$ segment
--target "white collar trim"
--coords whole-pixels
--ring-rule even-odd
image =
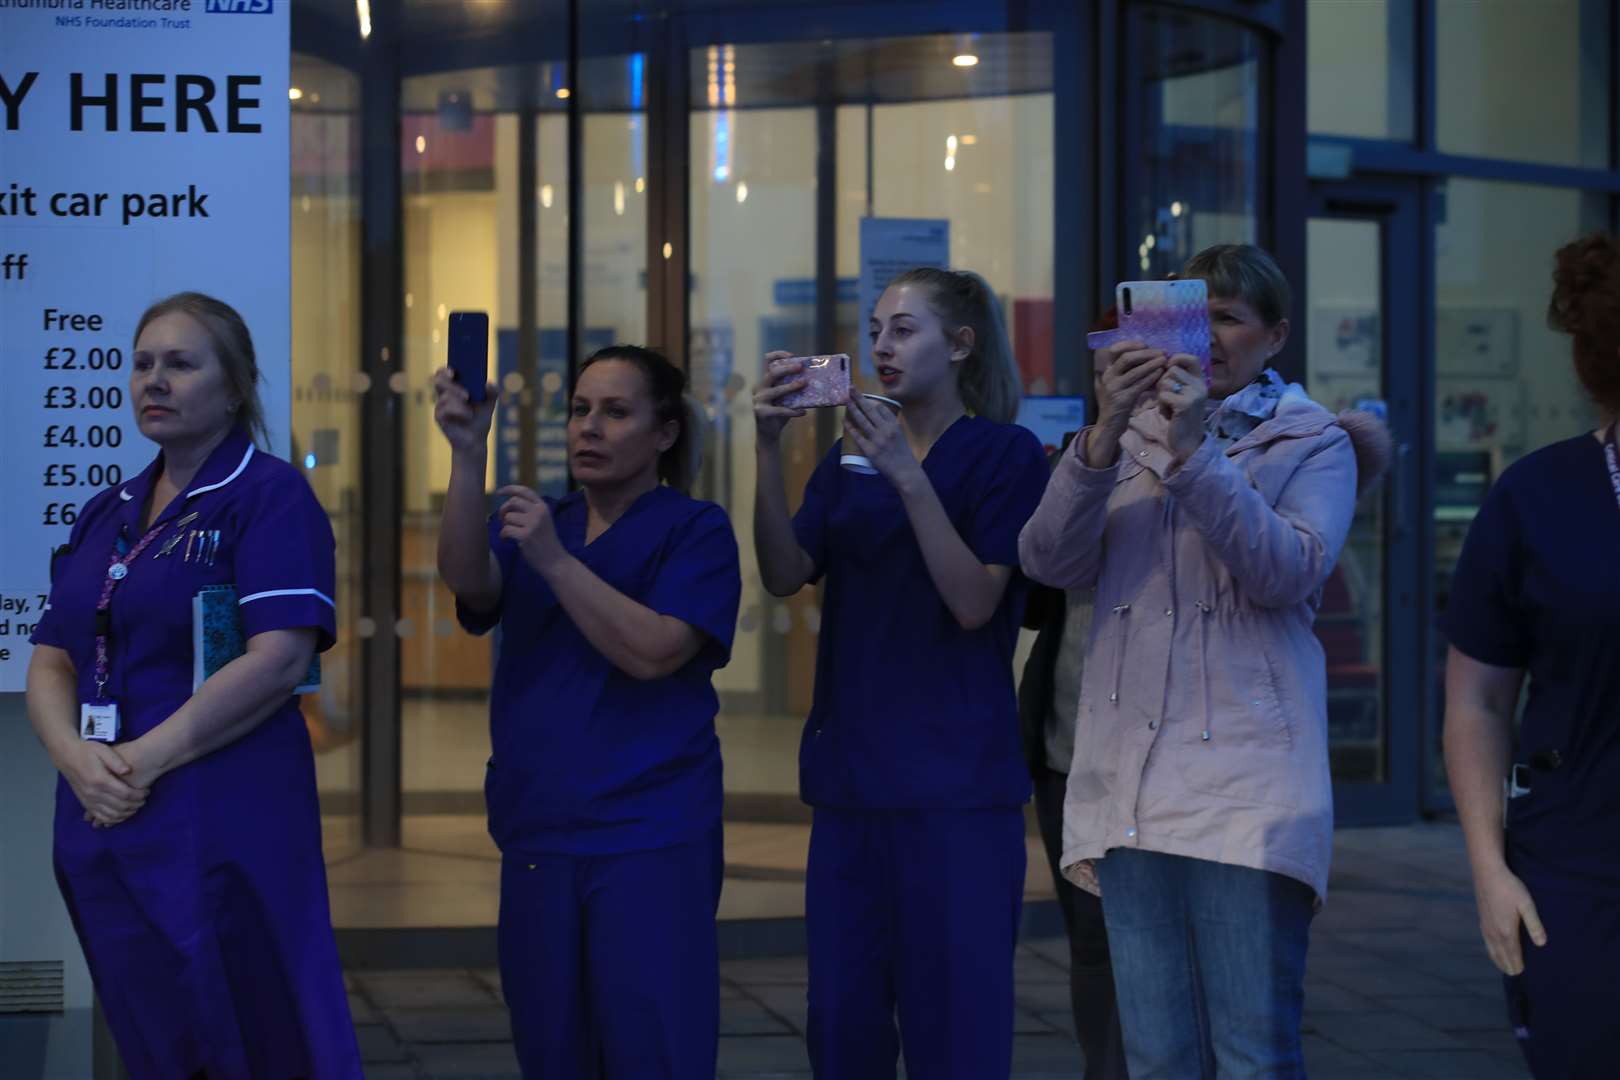
[[[244,471],[254,453],[254,446],[250,443],[240,462],[234,471],[222,481],[193,489],[186,494],[186,498],[189,499],[201,494],[221,488],[229,484]]]

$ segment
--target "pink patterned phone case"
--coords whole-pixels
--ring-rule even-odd
[[[804,389],[780,399],[778,403],[782,407],[799,409],[848,405],[851,392],[851,372],[850,359],[847,354],[792,357],[772,362],[772,369],[798,361],[805,365],[800,377],[806,379],[808,384]]]
[[[1168,355],[1188,354],[1198,358],[1207,386],[1210,376],[1210,331],[1206,282],[1198,279],[1183,280],[1124,282],[1116,286],[1116,301],[1120,326],[1116,329],[1087,334],[1087,345],[1095,351],[1122,341],[1140,341],[1150,347],[1163,349]]]

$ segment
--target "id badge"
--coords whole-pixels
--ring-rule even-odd
[[[81,712],[80,735],[83,740],[111,743],[117,740],[119,725],[118,706],[111,702],[81,703]]]

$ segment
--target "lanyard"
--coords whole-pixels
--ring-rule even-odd
[[[165,521],[150,530],[124,555],[116,550],[110,555],[108,568],[96,610],[96,659],[95,674],[97,699],[102,701],[104,688],[109,676],[108,642],[110,634],[110,606],[113,594],[129,573],[129,567],[156,538],[171,525]]]
[[[1612,487],[1616,496],[1617,504],[1620,504],[1620,433],[1620,420],[1611,425],[1606,435],[1604,448],[1606,463],[1609,471]]]

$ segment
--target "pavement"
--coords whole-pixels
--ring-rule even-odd
[[[1522,1080],[1529,1075],[1506,1022],[1500,980],[1480,944],[1461,834],[1454,821],[1338,832],[1328,903],[1313,925],[1307,975],[1304,1045],[1311,1080],[1384,1080],[1410,1077],[1461,1080]],[[506,1080],[519,1077],[496,971],[465,969],[413,969],[402,961],[399,970],[350,971],[351,1003],[369,1080]],[[719,1078],[784,1080],[811,1076],[804,1043],[806,971],[802,955],[728,961],[722,964]],[[1068,1013],[1066,943],[1059,937],[1022,941],[1016,956],[1017,1004],[1013,1080],[1078,1079],[1084,1067]]]

